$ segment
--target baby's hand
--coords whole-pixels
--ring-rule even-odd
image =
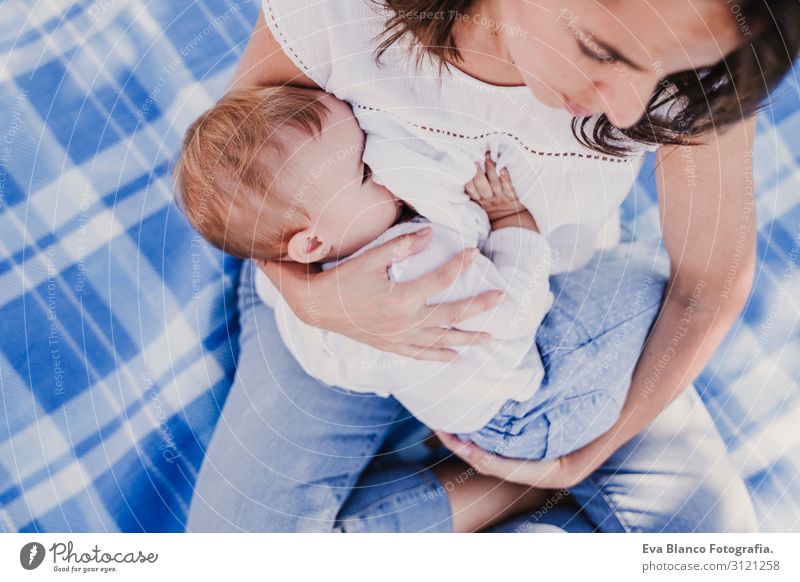
[[[476,163],[477,172],[474,178],[465,185],[465,189],[470,198],[482,206],[491,221],[524,211],[525,207],[521,204],[512,185],[508,171],[504,169],[499,177],[496,171],[496,166],[487,151],[485,164],[486,172],[481,169],[480,164]]]
[[[527,227],[538,232],[535,222],[526,208],[520,201],[512,184],[508,170],[504,168],[498,177],[495,164],[487,151],[485,165],[486,171],[485,173],[476,162],[477,172],[474,178],[465,185],[465,189],[470,198],[483,207],[493,228],[515,225],[522,218],[526,224],[534,223]]]

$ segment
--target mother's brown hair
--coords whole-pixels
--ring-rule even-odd
[[[800,0],[739,0],[740,13],[751,23],[752,33],[743,37],[739,47],[714,66],[669,75],[658,85],[646,109],[645,115],[633,126],[623,129],[616,128],[605,115],[573,120],[573,132],[580,141],[592,149],[611,155],[624,155],[627,151],[626,138],[640,143],[664,145],[685,145],[695,143],[698,136],[734,123],[752,115],[760,108],[763,100],[790,68],[800,48]],[[472,4],[474,0],[374,0],[392,10],[376,55],[378,60],[387,49],[404,36],[411,35],[422,50],[417,53],[419,58],[429,55],[437,58],[443,68],[463,60],[453,41],[453,28],[459,19]],[[436,15],[430,18],[408,17],[421,14]]]

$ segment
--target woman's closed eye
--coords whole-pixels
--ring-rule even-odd
[[[372,174],[371,169],[365,162],[363,165],[363,169],[362,184],[366,183],[370,178]]]
[[[580,51],[586,56],[597,62],[612,64],[616,63],[617,59],[612,55],[596,46],[592,47],[588,46],[584,41],[579,38],[575,40],[577,41]]]

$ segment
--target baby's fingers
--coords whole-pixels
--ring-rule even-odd
[[[502,185],[500,177],[497,172],[496,164],[492,160],[488,152],[486,153],[486,171],[485,176],[491,189],[493,196],[501,199],[506,196]]]
[[[492,188],[485,174],[477,162],[476,165],[477,173],[471,182],[478,198],[477,198],[476,202],[484,199],[488,199],[492,197]]]
[[[516,192],[511,181],[509,172],[505,167],[500,174],[500,181],[504,195],[508,198],[512,200],[518,200]]]
[[[474,179],[469,182],[465,184],[465,190],[469,197],[475,202],[480,203],[480,196],[474,183]]]

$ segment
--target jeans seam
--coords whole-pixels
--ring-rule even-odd
[[[355,517],[360,518],[368,517],[374,508],[387,505],[392,505],[392,501],[398,501],[408,496],[409,492],[413,492],[421,488],[427,487],[427,482],[414,484],[404,489],[395,492],[378,500],[374,501],[351,514],[347,516],[344,516],[336,521],[346,521]]]
[[[599,339],[622,326],[656,306],[661,306],[663,302],[663,298],[658,301],[642,309],[633,315],[614,325],[604,330],[600,334],[591,337],[585,341],[575,345],[569,346],[555,346],[552,350],[545,352],[540,352],[541,357],[549,356],[557,351],[563,351],[572,352]],[[548,360],[551,362],[554,360],[550,359]]]
[[[405,507],[406,505],[402,503],[403,500],[413,498],[418,491],[419,496],[424,496],[427,491],[435,491],[435,484],[440,485],[438,478],[430,470],[426,469],[420,472],[421,483],[416,483],[406,488],[374,501],[346,516],[336,516],[335,525],[341,529],[341,524],[345,523],[349,520],[362,520],[369,519],[375,509],[382,507]],[[448,518],[452,521],[452,513],[448,499],[447,504],[447,510]]]
[[[632,533],[634,529],[619,512],[617,505],[614,503],[606,493],[602,486],[591,475],[582,481],[581,484],[588,483],[595,493],[602,497],[603,503],[609,508],[610,512],[614,516],[625,531],[625,533]],[[580,502],[579,507],[583,508],[586,505]],[[596,524],[596,527],[600,527],[600,524]]]
[[[381,504],[385,504],[389,499],[401,499],[416,489],[434,489],[432,483],[440,484],[438,478],[430,471],[425,469],[420,472],[421,483],[417,483],[399,491],[395,491],[391,494],[381,498],[355,511],[347,516],[341,516],[340,511],[349,498],[355,491],[359,480],[368,467],[369,461],[363,468],[361,472],[352,476],[352,483],[345,497],[341,499],[341,503],[333,517],[334,530],[341,529],[341,524],[352,518],[363,519],[368,511]],[[378,438],[379,433],[373,432],[368,444],[364,448],[360,455],[365,456],[372,452],[377,452],[374,444]],[[402,406],[395,416],[394,420],[407,413]],[[452,521],[452,515],[448,501],[447,510],[448,516]],[[375,454],[370,454],[370,459],[374,459]]]

